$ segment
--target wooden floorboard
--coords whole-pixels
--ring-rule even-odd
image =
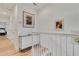
[[[27,50],[27,49],[24,51],[16,51],[13,45],[10,40],[5,37],[0,37],[0,56],[31,56],[32,54],[32,50],[31,49]]]

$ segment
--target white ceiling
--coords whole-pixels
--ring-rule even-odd
[[[15,4],[9,3],[0,3],[0,9],[12,10],[14,8]]]
[[[11,14],[11,11],[12,13],[15,7],[17,5],[13,3],[0,3],[0,17],[4,15]],[[44,8],[44,7],[48,5],[49,4],[43,3],[36,3],[36,4],[35,6],[32,2],[31,5],[33,5],[36,11],[37,12],[38,12]],[[27,4],[26,3],[26,5],[27,5]]]
[[[15,5],[16,4],[4,3],[0,3],[0,17],[4,17],[11,13],[14,9]]]
[[[15,6],[17,4],[11,3],[0,3],[0,10],[4,9],[7,10],[12,10]],[[36,3],[36,5],[34,5],[36,7],[36,11],[37,10],[41,9],[47,5],[47,3]],[[33,3],[31,4],[33,5]]]
[[[36,5],[34,5],[37,12],[39,12],[40,11],[48,5],[48,3],[36,3]]]

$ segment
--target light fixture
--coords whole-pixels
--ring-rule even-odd
[[[35,3],[33,3],[33,5],[38,5]]]

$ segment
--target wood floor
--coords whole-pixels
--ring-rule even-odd
[[[31,48],[25,50],[21,52],[16,51],[11,41],[5,37],[0,37],[0,56],[31,56],[32,54],[32,52]]]

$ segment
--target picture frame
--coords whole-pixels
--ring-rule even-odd
[[[58,18],[60,19],[57,19],[55,23],[55,27],[56,31],[63,31],[64,29],[64,22],[63,18]]]
[[[25,11],[23,11],[23,27],[26,28],[34,28],[35,22],[35,15]]]

